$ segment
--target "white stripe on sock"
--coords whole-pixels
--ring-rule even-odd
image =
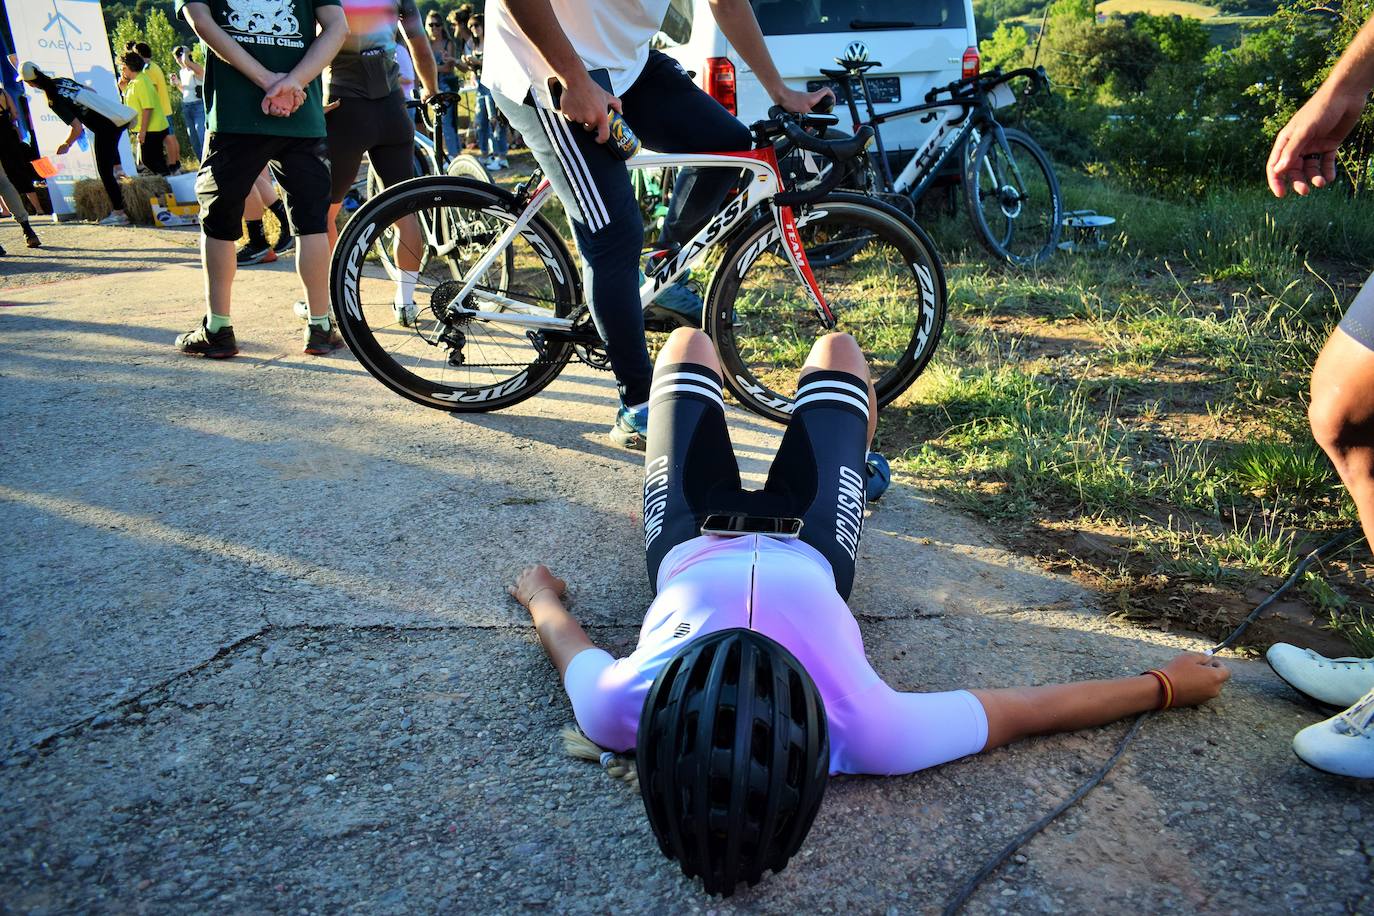
[[[793,412],[807,403],[818,401],[833,401],[850,405],[860,410],[867,419],[869,414],[867,401],[861,401],[848,395],[837,392],[819,392],[798,398],[793,404]]]
[[[868,389],[844,381],[828,379],[818,379],[812,380],[808,379],[799,386],[798,396],[802,396],[816,390],[821,390],[827,388],[832,388],[853,394],[866,402],[868,398]]]
[[[661,384],[677,381],[689,381],[712,388],[716,393],[720,393],[721,385],[712,378],[708,376],[693,372],[671,372],[654,378],[652,386],[656,388]]]
[[[688,384],[673,384],[660,388],[656,387],[651,396],[651,402],[672,393],[689,393],[705,397],[711,400],[723,409],[723,399],[719,392],[703,386]]]

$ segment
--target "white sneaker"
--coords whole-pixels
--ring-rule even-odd
[[[130,221],[126,215],[112,212],[101,220],[97,221],[97,225],[104,226],[126,226],[130,225]]]
[[[1374,659],[1345,658],[1329,659],[1309,649],[1303,649],[1279,642],[1271,647],[1265,655],[1270,667],[1285,681],[1300,692],[1320,702],[1339,708],[1347,707],[1374,688]]]
[[[304,300],[297,300],[293,305],[293,312],[297,318],[303,321],[309,321],[310,315],[308,303]]]
[[[397,323],[404,327],[412,327],[415,323],[418,316],[418,310],[414,302],[406,304],[393,303],[393,309]]]
[[[497,159],[498,165],[498,170],[505,170],[509,168],[509,163],[507,157],[500,157]]]
[[[1331,718],[1301,730],[1293,739],[1293,749],[1299,758],[1315,768],[1332,774],[1364,778],[1374,778],[1374,689],[1348,709]]]

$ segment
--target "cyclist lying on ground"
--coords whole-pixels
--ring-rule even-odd
[[[1033,735],[1093,727],[1150,709],[1199,704],[1218,695],[1230,672],[1216,660],[1197,654],[1179,655],[1161,670],[1131,677],[1041,687],[924,693],[898,692],[883,682],[867,661],[856,621],[846,605],[862,523],[865,459],[876,423],[876,405],[862,351],[849,335],[831,334],[816,342],[801,374],[794,410],[763,491],[743,491],[726,425],[712,341],[698,330],[678,329],[659,354],[652,385],[644,496],[644,527],[649,576],[656,592],[634,653],[619,661],[594,646],[560,600],[566,585],[541,564],[524,569],[509,592],[529,609],[542,643],[562,677],[578,722],[590,739],[617,752],[637,747],[640,787],[660,846],[691,875],[703,874],[708,892],[729,894],[740,879],[755,883],[765,868],[780,869],[799,846],[817,809],[827,773],[906,774]],[[803,523],[798,537],[700,535],[704,518],[717,513]],[[700,815],[707,814],[707,838],[699,833]],[[694,793],[707,807],[688,806]]]

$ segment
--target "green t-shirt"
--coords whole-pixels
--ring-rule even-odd
[[[217,24],[268,70],[286,74],[301,60],[316,36],[315,9],[340,5],[340,0],[175,0],[179,17],[188,3],[198,2],[208,6]],[[320,79],[315,79],[306,88],[306,101],[292,116],[284,118],[263,114],[261,106],[265,93],[255,83],[207,49],[204,90],[208,132],[217,132],[312,138],[326,136]]]

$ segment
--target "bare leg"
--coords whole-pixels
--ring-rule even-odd
[[[232,285],[237,265],[235,243],[211,238],[202,235],[202,253],[205,270],[205,286],[208,305],[212,314],[226,317],[230,316]]]
[[[256,183],[245,199],[244,219],[251,221],[261,220],[269,203],[263,198]]]
[[[1318,358],[1312,374],[1309,419],[1314,437],[1329,457],[1354,500],[1367,541],[1374,548],[1374,353],[1339,328],[1333,332]]]
[[[332,203],[329,208],[328,212],[326,229],[329,248],[331,253],[337,244],[338,234],[337,221],[338,215],[342,207],[342,203]]]
[[[848,334],[835,332],[818,339],[812,348],[799,376],[799,382],[812,372],[825,370],[845,372],[867,380],[869,404],[868,437],[865,449],[870,448],[876,428],[878,412],[875,392],[866,358],[856,341]]]
[[[312,319],[323,317],[329,313],[329,283],[330,247],[328,237],[324,232],[298,237],[297,273],[300,277]]]
[[[656,365],[663,366],[675,365],[681,363],[691,363],[704,366],[719,374],[721,370],[714,346],[710,338],[699,329],[680,327],[672,332],[658,354]]]
[[[265,208],[273,206],[279,199],[268,172],[265,168],[255,182],[254,187],[261,198],[261,205]]]

